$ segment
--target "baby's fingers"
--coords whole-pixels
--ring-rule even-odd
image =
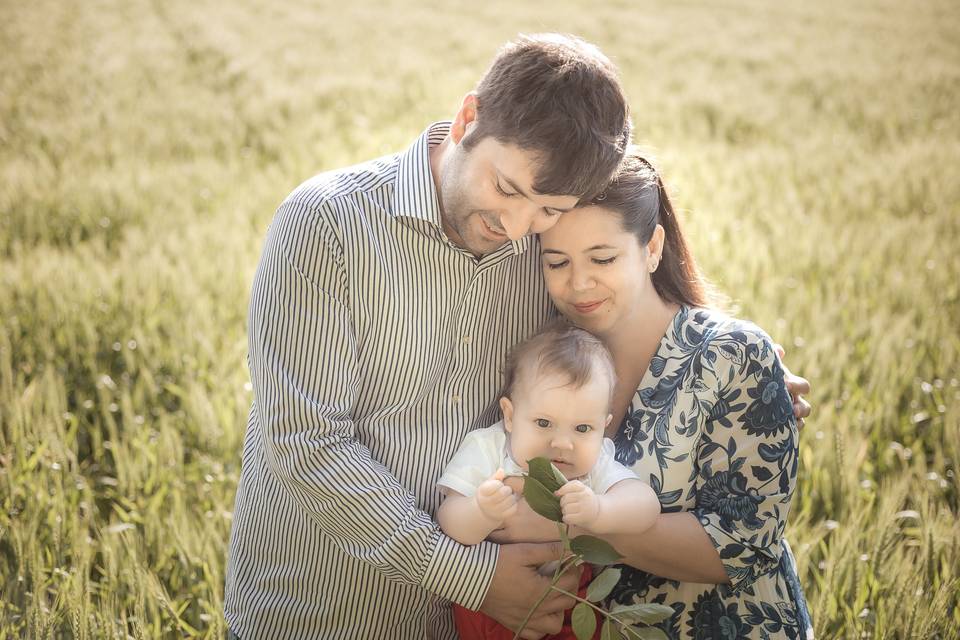
[[[561,497],[572,495],[586,491],[588,487],[578,480],[568,482],[555,491],[554,495]]]

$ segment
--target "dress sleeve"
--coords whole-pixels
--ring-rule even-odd
[[[437,483],[442,488],[450,489],[464,496],[473,496],[478,486],[493,475],[499,467],[502,438],[498,440],[495,427],[473,430],[464,439],[454,456],[447,465]]]
[[[798,464],[798,437],[792,402],[783,379],[783,369],[770,340],[762,331],[752,326],[718,334],[711,346],[719,388],[717,400],[705,424],[697,450],[696,505],[694,512],[718,551],[735,592],[750,587],[758,577],[777,570],[781,552],[781,541],[796,480]]]
[[[249,358],[254,399],[262,427],[265,462],[281,486],[346,554],[370,564],[391,580],[415,585],[474,610],[480,606],[495,568],[498,547],[489,543],[466,547],[445,536],[416,500],[358,439],[352,417],[359,383],[357,341],[353,326],[348,285],[342,250],[331,224],[322,217],[323,207],[289,200],[281,206],[272,222],[253,284],[249,318]]]

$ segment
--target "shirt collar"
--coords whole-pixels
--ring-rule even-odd
[[[444,140],[449,133],[451,126],[451,121],[440,121],[430,125],[399,157],[396,183],[393,200],[393,212],[394,216],[423,220],[435,226],[442,231],[442,223],[439,203],[430,165],[430,150]],[[518,240],[509,242],[513,254],[518,255],[528,250],[530,246],[530,237],[526,236]],[[497,254],[503,252],[501,248],[493,253]]]

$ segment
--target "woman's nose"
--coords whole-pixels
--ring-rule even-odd
[[[576,291],[583,291],[591,289],[595,286],[595,281],[591,275],[587,270],[574,268],[571,274],[571,286]]]

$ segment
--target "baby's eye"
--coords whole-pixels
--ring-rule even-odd
[[[549,428],[550,426],[550,422],[546,419],[541,418],[536,420],[536,423],[539,427],[544,428]]]
[[[587,433],[591,431],[592,430],[592,426],[588,424],[580,424],[575,427],[575,428],[577,432],[582,433]]]

